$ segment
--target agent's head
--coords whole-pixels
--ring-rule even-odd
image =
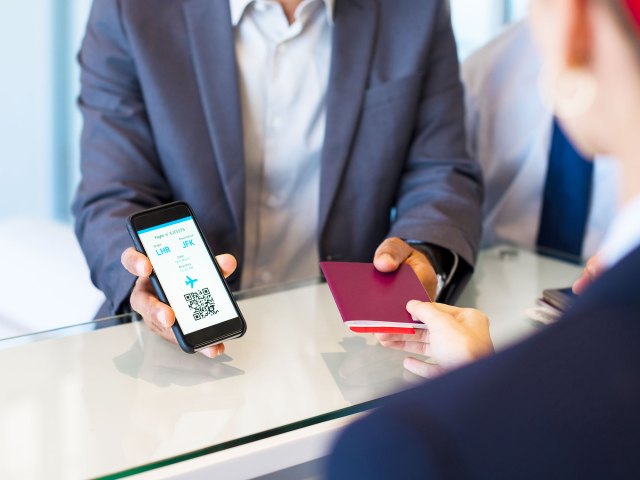
[[[530,21],[543,62],[543,72],[541,76],[542,91],[579,149],[588,155],[603,154],[613,155],[621,159],[635,157],[640,165],[640,35],[640,0],[531,0]]]

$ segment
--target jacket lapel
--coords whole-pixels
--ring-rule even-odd
[[[340,0],[335,2],[335,17],[331,67],[326,104],[326,126],[321,169],[319,219],[319,230],[323,232],[344,171],[352,147],[367,84],[375,38],[377,19],[377,3],[363,0]]]
[[[187,0],[183,5],[192,55],[192,61],[217,164],[227,200],[231,207],[238,231],[243,232],[245,185],[245,176],[241,108],[235,52],[233,27],[231,21],[228,1],[213,0]]]

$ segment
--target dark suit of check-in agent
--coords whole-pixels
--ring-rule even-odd
[[[479,167],[466,155],[462,93],[447,1],[383,0],[350,0],[303,2],[291,25],[274,8],[273,2],[189,0],[94,0],[79,58],[82,70],[82,88],[79,101],[84,120],[82,139],[82,179],[73,207],[78,238],[88,261],[94,282],[109,299],[100,313],[114,313],[125,307],[134,280],[119,264],[120,255],[131,243],[124,226],[126,217],[135,211],[178,199],[187,201],[193,208],[214,252],[230,252],[238,259],[239,274],[230,279],[233,289],[318,275],[317,260],[372,261],[375,250],[389,236],[412,242],[429,257],[444,286],[440,299],[451,298],[455,285],[461,285],[473,266],[480,236],[482,194]],[[281,79],[318,74],[313,82],[322,95],[307,85],[282,89]],[[296,116],[307,96],[317,96],[320,102]],[[255,75],[263,75],[265,93],[256,92]],[[310,181],[311,197],[295,186]],[[257,34],[264,35],[264,44],[255,43]],[[309,45],[308,31],[318,37]],[[324,77],[322,57],[328,53]],[[305,58],[302,70],[296,59]],[[252,62],[251,55],[264,55]]]

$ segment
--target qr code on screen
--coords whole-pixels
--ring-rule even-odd
[[[217,314],[219,310],[216,310],[214,301],[208,288],[205,288],[200,290],[185,294],[184,297],[193,315],[193,319],[197,321],[209,316]]]

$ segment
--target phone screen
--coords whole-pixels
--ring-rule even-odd
[[[239,317],[212,259],[195,223],[192,216],[181,218],[148,228],[137,230],[138,236],[161,284],[168,301],[174,310],[184,335]]]

